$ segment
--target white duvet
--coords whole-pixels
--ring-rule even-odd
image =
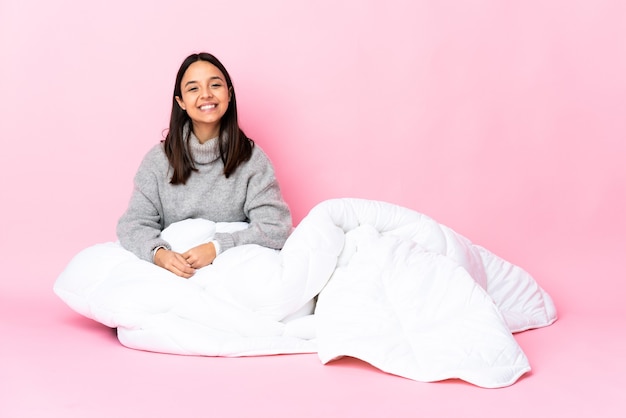
[[[457,378],[485,388],[509,386],[530,369],[527,359],[511,333],[551,324],[557,318],[553,302],[529,274],[421,213],[388,203],[355,199],[335,199],[319,203],[295,229],[280,252],[250,244],[225,251],[211,265],[197,271],[192,279],[183,279],[138,258],[115,243],[99,244],[81,251],[69,264],[54,284],[55,293],[78,313],[118,330],[119,342],[131,348],[168,353],[214,356],[240,356],[316,352],[323,364],[346,355],[359,358],[386,372],[423,382]],[[217,224],[206,220],[192,219],[172,225],[161,234],[179,252],[211,239],[215,232],[247,227],[245,223]]]

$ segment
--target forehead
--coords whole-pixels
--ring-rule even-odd
[[[196,61],[189,66],[185,72],[182,79],[182,85],[191,81],[198,81],[198,82],[218,77],[223,80],[225,80],[223,73],[214,65],[206,61]]]

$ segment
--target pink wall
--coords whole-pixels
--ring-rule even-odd
[[[234,77],[244,129],[271,155],[297,223],[315,204],[327,198],[349,196],[385,200],[424,212],[531,271],[563,307],[618,308],[624,287],[618,261],[624,249],[626,198],[626,2],[605,0],[504,2],[499,0],[453,1],[396,0],[232,1],[82,1],[0,0],[0,133],[0,167],[3,231],[0,249],[4,271],[0,289],[50,291],[51,284],[72,255],[90,244],[115,239],[115,223],[128,202],[133,174],[146,150],[160,139],[167,122],[173,80],[180,61],[190,52],[208,50],[220,57]],[[582,268],[590,273],[572,282],[568,274]]]

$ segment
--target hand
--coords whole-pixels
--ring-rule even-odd
[[[192,277],[195,272],[195,270],[188,262],[183,255],[160,247],[154,255],[154,263],[158,266],[163,268],[181,277],[186,278]]]
[[[186,261],[189,265],[195,269],[199,269],[208,265],[212,263],[216,257],[216,252],[214,244],[211,241],[210,243],[202,244],[196,247],[190,249],[181,255]]]

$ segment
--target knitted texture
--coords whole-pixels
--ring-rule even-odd
[[[217,137],[201,144],[192,132],[188,146],[198,171],[194,171],[184,185],[170,185],[172,171],[162,144],[155,145],[145,156],[134,179],[134,188],[127,211],[121,217],[117,226],[117,235],[122,246],[144,260],[152,262],[152,250],[160,246],[170,249],[170,245],[160,235],[161,231],[172,223],[191,218],[202,218],[216,222],[250,222],[247,229],[233,233],[217,233],[214,238],[218,242],[222,252],[239,245],[254,244],[276,249],[281,249],[292,227],[292,221],[289,209],[282,197],[272,164],[262,149],[255,145],[250,160],[243,163],[227,179],[223,173],[224,165],[220,158]]]

